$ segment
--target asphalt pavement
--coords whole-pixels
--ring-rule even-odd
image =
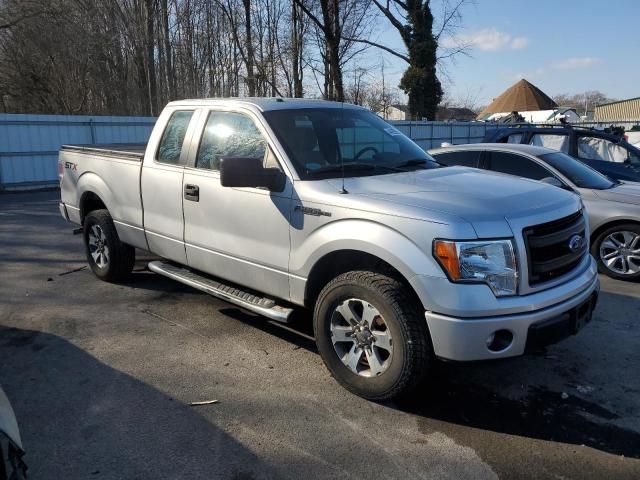
[[[593,321],[581,333],[537,354],[506,361],[468,364],[438,364],[430,381],[408,401],[380,404],[368,402],[345,391],[329,375],[314,347],[309,312],[298,312],[292,326],[277,324],[145,270],[150,257],[140,252],[132,279],[120,286],[99,281],[86,266],[81,239],[58,214],[56,192],[0,195],[0,383],[15,407],[27,455],[30,479],[231,479],[311,478],[489,479],[493,478],[640,479],[640,285],[602,279],[602,293]],[[212,400],[219,402],[195,407],[190,403]]]

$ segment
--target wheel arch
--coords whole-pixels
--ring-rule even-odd
[[[88,213],[96,209],[107,209],[113,217],[115,213],[111,207],[117,205],[114,201],[114,193],[106,182],[99,176],[95,173],[91,172],[85,172],[78,178],[77,191],[78,206],[80,210],[80,217],[82,224]]]
[[[79,204],[81,222],[84,223],[85,216],[92,211],[100,209],[104,209],[108,210],[105,204],[98,194],[92,191],[85,191],[81,196]]]
[[[304,306],[312,308],[322,288],[339,275],[349,271],[366,270],[385,274],[403,283],[416,301],[420,302],[419,296],[406,277],[395,267],[381,258],[371,253],[359,250],[343,249],[330,252],[321,257],[313,266],[306,281],[304,296]]]
[[[632,224],[640,227],[640,222],[636,220],[628,218],[618,218],[599,225],[596,229],[594,229],[590,235],[590,243],[592,247],[595,245],[595,240],[605,231],[612,227],[619,226],[617,225]]]

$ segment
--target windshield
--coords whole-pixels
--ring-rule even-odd
[[[558,170],[562,174],[570,180],[576,186],[580,188],[588,188],[600,190],[608,189],[613,187],[616,184],[603,175],[577,160],[561,152],[542,155],[540,158],[551,166]]]
[[[352,108],[311,108],[307,109],[276,110],[264,112],[264,116],[287,152],[301,179],[337,178],[343,175],[348,177],[380,174],[439,167],[435,160],[399,131],[371,112]]]

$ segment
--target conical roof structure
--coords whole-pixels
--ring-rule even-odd
[[[549,110],[557,108],[557,104],[548,96],[537,87],[524,79],[521,79],[496,98],[478,116],[479,119],[495,113],[503,113],[528,111]]]

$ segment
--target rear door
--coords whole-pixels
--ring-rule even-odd
[[[184,167],[188,154],[190,140],[199,112],[194,108],[165,109],[158,121],[160,125],[166,123],[165,129],[161,133],[155,132],[150,139],[141,175],[141,190],[143,202],[144,222],[145,233],[150,251],[163,257],[186,265],[186,255],[183,236],[184,230],[182,194]]]

